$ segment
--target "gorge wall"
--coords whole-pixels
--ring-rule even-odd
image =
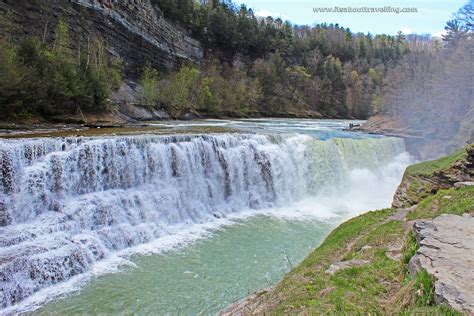
[[[11,25],[11,30],[0,29],[0,35],[5,32],[12,34],[12,41],[18,41],[26,35],[37,36],[45,40],[50,40],[54,35],[55,28],[60,18],[68,22],[73,43],[87,45],[88,38],[97,35],[104,39],[111,54],[121,58],[123,62],[124,69],[128,77],[136,78],[140,75],[143,65],[149,63],[154,67],[165,71],[175,68],[186,61],[199,62],[203,55],[203,50],[200,43],[189,36],[185,30],[165,20],[160,9],[147,0],[55,0],[0,0],[0,14],[7,15]]]

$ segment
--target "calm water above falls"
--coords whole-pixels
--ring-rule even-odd
[[[2,276],[0,298],[4,314],[38,309],[37,313],[111,313],[210,314],[253,291],[277,282],[285,272],[304,258],[337,223],[366,210],[387,207],[409,159],[402,140],[342,132],[348,121],[275,120],[248,120],[243,121],[209,121],[196,123],[211,125],[221,124],[240,129],[243,133],[196,135],[162,136],[147,135],[122,137],[0,140],[1,179],[0,186],[0,270]]]

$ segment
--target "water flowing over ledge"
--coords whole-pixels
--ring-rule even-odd
[[[328,187],[344,190],[352,169],[378,170],[404,151],[404,141],[394,138],[342,139],[319,140],[303,135],[209,135],[154,136],[150,135],[124,137],[4,140],[0,141],[0,260],[0,305],[7,308],[43,288],[88,271],[97,262],[120,250],[146,243],[170,234],[170,227],[210,222],[242,211],[281,207],[315,195]]]

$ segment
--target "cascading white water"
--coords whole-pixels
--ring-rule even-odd
[[[2,307],[12,305],[42,288],[87,271],[96,262],[106,257],[112,252],[148,242],[168,234],[170,226],[209,222],[243,210],[280,207],[318,193],[321,189],[330,186],[343,189],[351,170],[358,168],[378,169],[387,163],[396,155],[404,151],[404,141],[394,138],[343,139],[317,140],[309,136],[220,134],[210,135],[155,136],[151,135],[119,137],[16,140],[1,140],[0,145],[0,299]]]

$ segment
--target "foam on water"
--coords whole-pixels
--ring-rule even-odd
[[[222,134],[218,135],[143,136],[18,140],[0,140],[0,226],[0,303],[6,313],[30,310],[47,300],[76,288],[95,275],[112,271],[129,262],[122,258],[133,253],[147,253],[163,251],[209,236],[215,230],[249,216],[268,214],[285,218],[304,218],[308,216],[322,219],[351,216],[368,209],[386,207],[408,161],[402,140],[393,138],[344,139],[318,140],[306,135],[255,135]]]

